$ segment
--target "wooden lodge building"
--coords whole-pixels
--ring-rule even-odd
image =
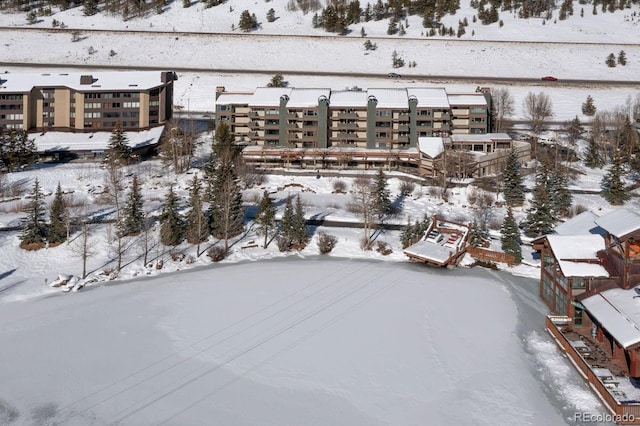
[[[612,413],[618,416],[627,415],[626,419],[618,419],[620,424],[640,424],[640,389],[630,384],[628,378],[640,379],[640,213],[622,208],[601,216],[586,212],[556,228],[556,233],[544,236],[534,241],[534,248],[541,252],[540,296],[553,314],[547,320],[547,329]]]

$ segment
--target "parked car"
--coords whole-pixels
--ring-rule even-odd
[[[555,81],[559,80],[555,77],[551,76],[546,76],[542,77],[542,80],[545,81]]]
[[[388,73],[387,77],[388,76],[390,78],[400,78],[401,76],[399,74],[395,73],[391,72],[393,73]]]

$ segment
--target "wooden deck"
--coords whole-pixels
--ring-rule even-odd
[[[619,401],[623,397],[616,388],[617,380],[616,370],[621,368],[601,347],[588,339],[584,339],[583,335],[574,331],[569,325],[571,321],[568,317],[561,317],[547,316],[546,321],[546,329],[563,352],[600,399],[613,416],[612,420],[621,425],[640,425],[640,401]],[[602,371],[609,371],[611,376],[603,376]],[[565,334],[566,329],[568,336],[573,336],[576,340],[571,341]]]

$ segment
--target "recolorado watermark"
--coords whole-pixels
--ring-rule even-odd
[[[582,413],[578,412],[573,414],[573,420],[577,422],[589,423],[608,422],[620,423],[621,422],[631,422],[635,421],[636,417],[631,414],[625,414],[621,415],[617,414],[601,413],[596,414],[592,413]]]

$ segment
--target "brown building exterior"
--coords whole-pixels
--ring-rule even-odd
[[[541,252],[540,296],[553,314],[568,317],[573,328],[590,335],[604,346],[615,360],[619,362],[630,377],[640,377],[640,303],[640,293],[640,249],[640,213],[622,208],[599,217],[594,216],[592,230],[598,229],[604,234],[560,235],[546,235],[536,243]]]
[[[4,73],[0,77],[0,128],[9,129],[23,129],[29,131],[42,131],[46,130],[84,132],[111,131],[117,123],[122,123],[123,129],[132,131],[146,129],[162,125],[172,117],[173,105],[173,81],[177,79],[176,74],[171,71],[160,72],[150,71],[141,72],[98,72],[90,74],[62,73],[25,74]]]

